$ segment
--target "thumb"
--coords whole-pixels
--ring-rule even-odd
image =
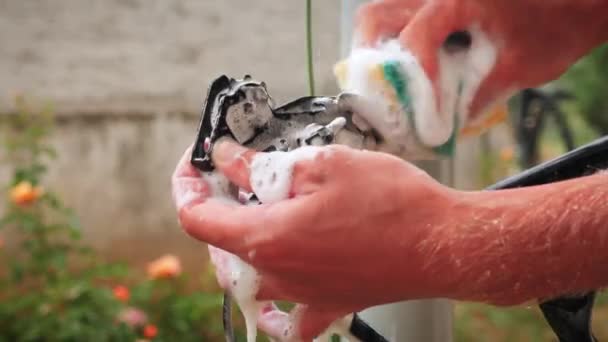
[[[232,141],[225,140],[220,142],[214,147],[212,157],[216,166],[231,182],[248,191],[254,192],[262,203],[272,203],[292,197],[297,194],[311,192],[311,187],[312,183],[316,184],[322,181],[323,177],[321,170],[325,170],[328,165],[324,167],[316,167],[315,162],[320,159],[325,159],[323,151],[337,150],[336,147],[307,146],[287,152],[280,151],[266,152],[258,152],[244,147]]]

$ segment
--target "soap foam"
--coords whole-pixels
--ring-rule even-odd
[[[354,47],[346,60],[339,65],[342,75],[339,76],[342,89],[365,97],[375,109],[374,111],[365,110],[363,119],[367,121],[385,137],[390,144],[401,145],[403,150],[410,151],[416,147],[410,136],[414,133],[422,144],[428,147],[438,147],[447,142],[454,133],[455,129],[462,128],[467,125],[471,118],[470,107],[480,85],[495,65],[497,53],[496,47],[491,41],[476,25],[469,30],[473,37],[471,48],[467,51],[452,53],[448,53],[442,49],[438,50],[439,62],[439,100],[430,80],[415,57],[395,39],[387,41],[374,48],[362,47]],[[395,106],[396,99],[392,87],[385,81],[380,85],[374,71],[386,63],[396,63],[401,74],[407,82],[407,96],[411,101],[411,114],[399,103]],[[414,114],[414,128],[408,120],[408,115]],[[457,120],[460,127],[454,127]]]
[[[231,184],[229,180],[222,174],[214,171],[215,172],[201,172],[201,175],[205,182],[209,187],[210,199],[223,202],[229,204],[237,204],[238,201],[232,193]]]
[[[305,146],[290,152],[274,152],[257,154],[252,160],[250,172],[250,181],[255,194],[262,203],[271,203],[288,198],[292,180],[293,167],[298,161],[314,159],[321,150],[318,146]],[[259,289],[260,275],[254,268],[235,255],[230,254],[228,267],[231,271],[228,289],[243,314],[246,325],[248,342],[255,342],[257,335],[257,325],[260,310],[267,302],[257,301],[255,297]],[[224,201],[228,203],[240,205],[239,196],[244,198],[246,194],[241,194],[232,187],[229,180],[222,174],[218,172],[206,172],[200,174],[209,186],[211,199]],[[337,127],[344,123],[339,119],[333,125]],[[289,327],[291,336],[293,329]]]
[[[437,116],[436,102],[432,85],[416,58],[408,51],[402,49],[397,40],[390,40],[375,48],[361,47],[353,49],[347,60],[347,73],[343,91],[352,92],[370,99],[380,110],[372,117],[364,117],[368,122],[382,133],[386,138],[395,142],[405,141],[410,130],[415,130],[424,144],[431,146],[440,145],[449,138],[449,134],[439,134],[444,132],[446,123]],[[378,84],[379,80],[373,79],[372,74],[373,70],[388,62],[397,62],[401,73],[407,78],[409,95],[411,99],[414,114],[421,113],[426,114],[421,117],[416,116],[416,127],[410,127],[406,114],[399,104],[394,110],[391,106],[395,100],[390,99],[391,95]]]
[[[391,110],[385,89],[381,88],[370,79],[371,70],[386,61],[390,57],[380,50],[362,48],[358,48],[352,51],[347,61],[347,72],[343,86],[344,91],[356,94],[365,97],[369,104],[374,110],[369,112],[363,119],[376,129],[384,136],[390,140],[397,142],[405,140],[407,132],[407,126],[406,117],[399,111],[395,111]]]
[[[322,149],[316,146],[304,146],[289,152],[275,151],[273,152],[256,154],[253,158],[250,170],[250,184],[255,194],[262,203],[270,204],[288,198],[291,187],[292,173],[294,165],[298,162],[304,160],[311,160],[315,158]]]
[[[230,259],[231,278],[230,281],[230,292],[238,305],[243,315],[245,321],[247,334],[247,342],[255,342],[257,335],[257,325],[259,313],[265,302],[257,301],[255,297],[259,289],[260,279],[259,273],[251,266],[233,254]]]
[[[257,323],[259,316],[259,311],[265,302],[259,302],[255,298],[259,288],[259,273],[251,266],[234,254],[229,253],[229,262],[228,267],[231,271],[228,288],[231,295],[234,298],[242,313],[246,324],[248,342],[255,342],[257,334]],[[232,193],[232,187],[230,181],[222,174],[218,172],[203,172],[201,175],[210,188],[210,200],[216,200],[231,204],[239,204],[239,202]]]

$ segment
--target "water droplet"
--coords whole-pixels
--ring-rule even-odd
[[[203,148],[205,153],[209,152],[210,147],[211,145],[210,138],[206,137],[203,144]]]
[[[249,259],[251,260],[255,257],[256,253],[256,250],[254,249],[250,251],[249,250],[248,255]]]

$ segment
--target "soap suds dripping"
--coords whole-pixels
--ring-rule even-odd
[[[243,315],[246,324],[247,338],[247,342],[255,342],[257,335],[257,324],[260,311],[265,302],[256,301],[255,297],[259,289],[260,278],[258,272],[252,267],[233,254],[230,260],[231,277],[230,282],[230,292],[238,305]]]
[[[263,203],[271,203],[287,199],[292,185],[293,168],[296,163],[305,160],[312,160],[316,158],[322,150],[318,147],[314,146],[304,146],[289,152],[274,152],[263,154],[257,154],[254,158],[251,164],[250,181],[255,194]],[[331,337],[335,334],[346,338],[353,342],[359,340],[349,332],[353,319],[353,315],[351,314],[331,324],[326,331],[321,334],[313,341],[331,341]],[[285,328],[284,337],[290,337],[295,334],[294,328],[296,324],[292,322],[289,326]],[[339,126],[343,126],[344,122],[336,120],[335,125]],[[321,153],[328,153],[326,150]]]
[[[229,253],[229,262],[228,267],[231,271],[228,288],[230,294],[235,300],[243,314],[246,326],[248,342],[255,342],[257,335],[257,324],[259,311],[265,303],[254,300],[259,288],[259,273],[251,266],[234,254]],[[238,204],[238,192],[224,175],[218,172],[203,172],[201,175],[210,188],[210,200],[214,200],[234,204]]]
[[[293,168],[296,163],[303,160],[313,160],[321,150],[318,146],[305,146],[289,152],[274,152],[258,154],[252,159],[250,173],[250,182],[255,194],[262,203],[272,203],[288,198],[291,185]],[[243,314],[246,325],[248,342],[255,342],[257,335],[257,325],[260,310],[267,303],[258,301],[254,298],[258,292],[260,279],[258,272],[251,266],[235,255],[231,255],[229,267],[231,271],[229,290]],[[227,178],[218,172],[202,173],[203,178],[209,185],[212,199],[224,201],[231,203],[239,203],[239,197],[245,200],[247,196],[233,189]]]

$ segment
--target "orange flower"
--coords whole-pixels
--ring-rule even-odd
[[[27,205],[32,203],[36,201],[42,194],[44,190],[40,187],[34,187],[31,183],[26,181],[22,181],[11,189],[10,193],[10,197],[13,203],[20,205]]]
[[[181,265],[180,261],[176,256],[172,255],[166,255],[152,262],[148,265],[147,270],[149,276],[154,279],[167,278],[173,278],[181,274]]]
[[[501,149],[500,154],[500,158],[502,161],[509,162],[513,160],[514,156],[514,151],[513,147],[512,147],[508,146],[510,147],[505,147]]]
[[[122,302],[126,302],[128,301],[130,297],[130,293],[129,289],[126,286],[120,285],[113,287],[113,293],[115,298]]]
[[[158,333],[158,329],[155,325],[149,324],[145,326],[143,330],[143,335],[145,338],[152,339],[156,337]]]

